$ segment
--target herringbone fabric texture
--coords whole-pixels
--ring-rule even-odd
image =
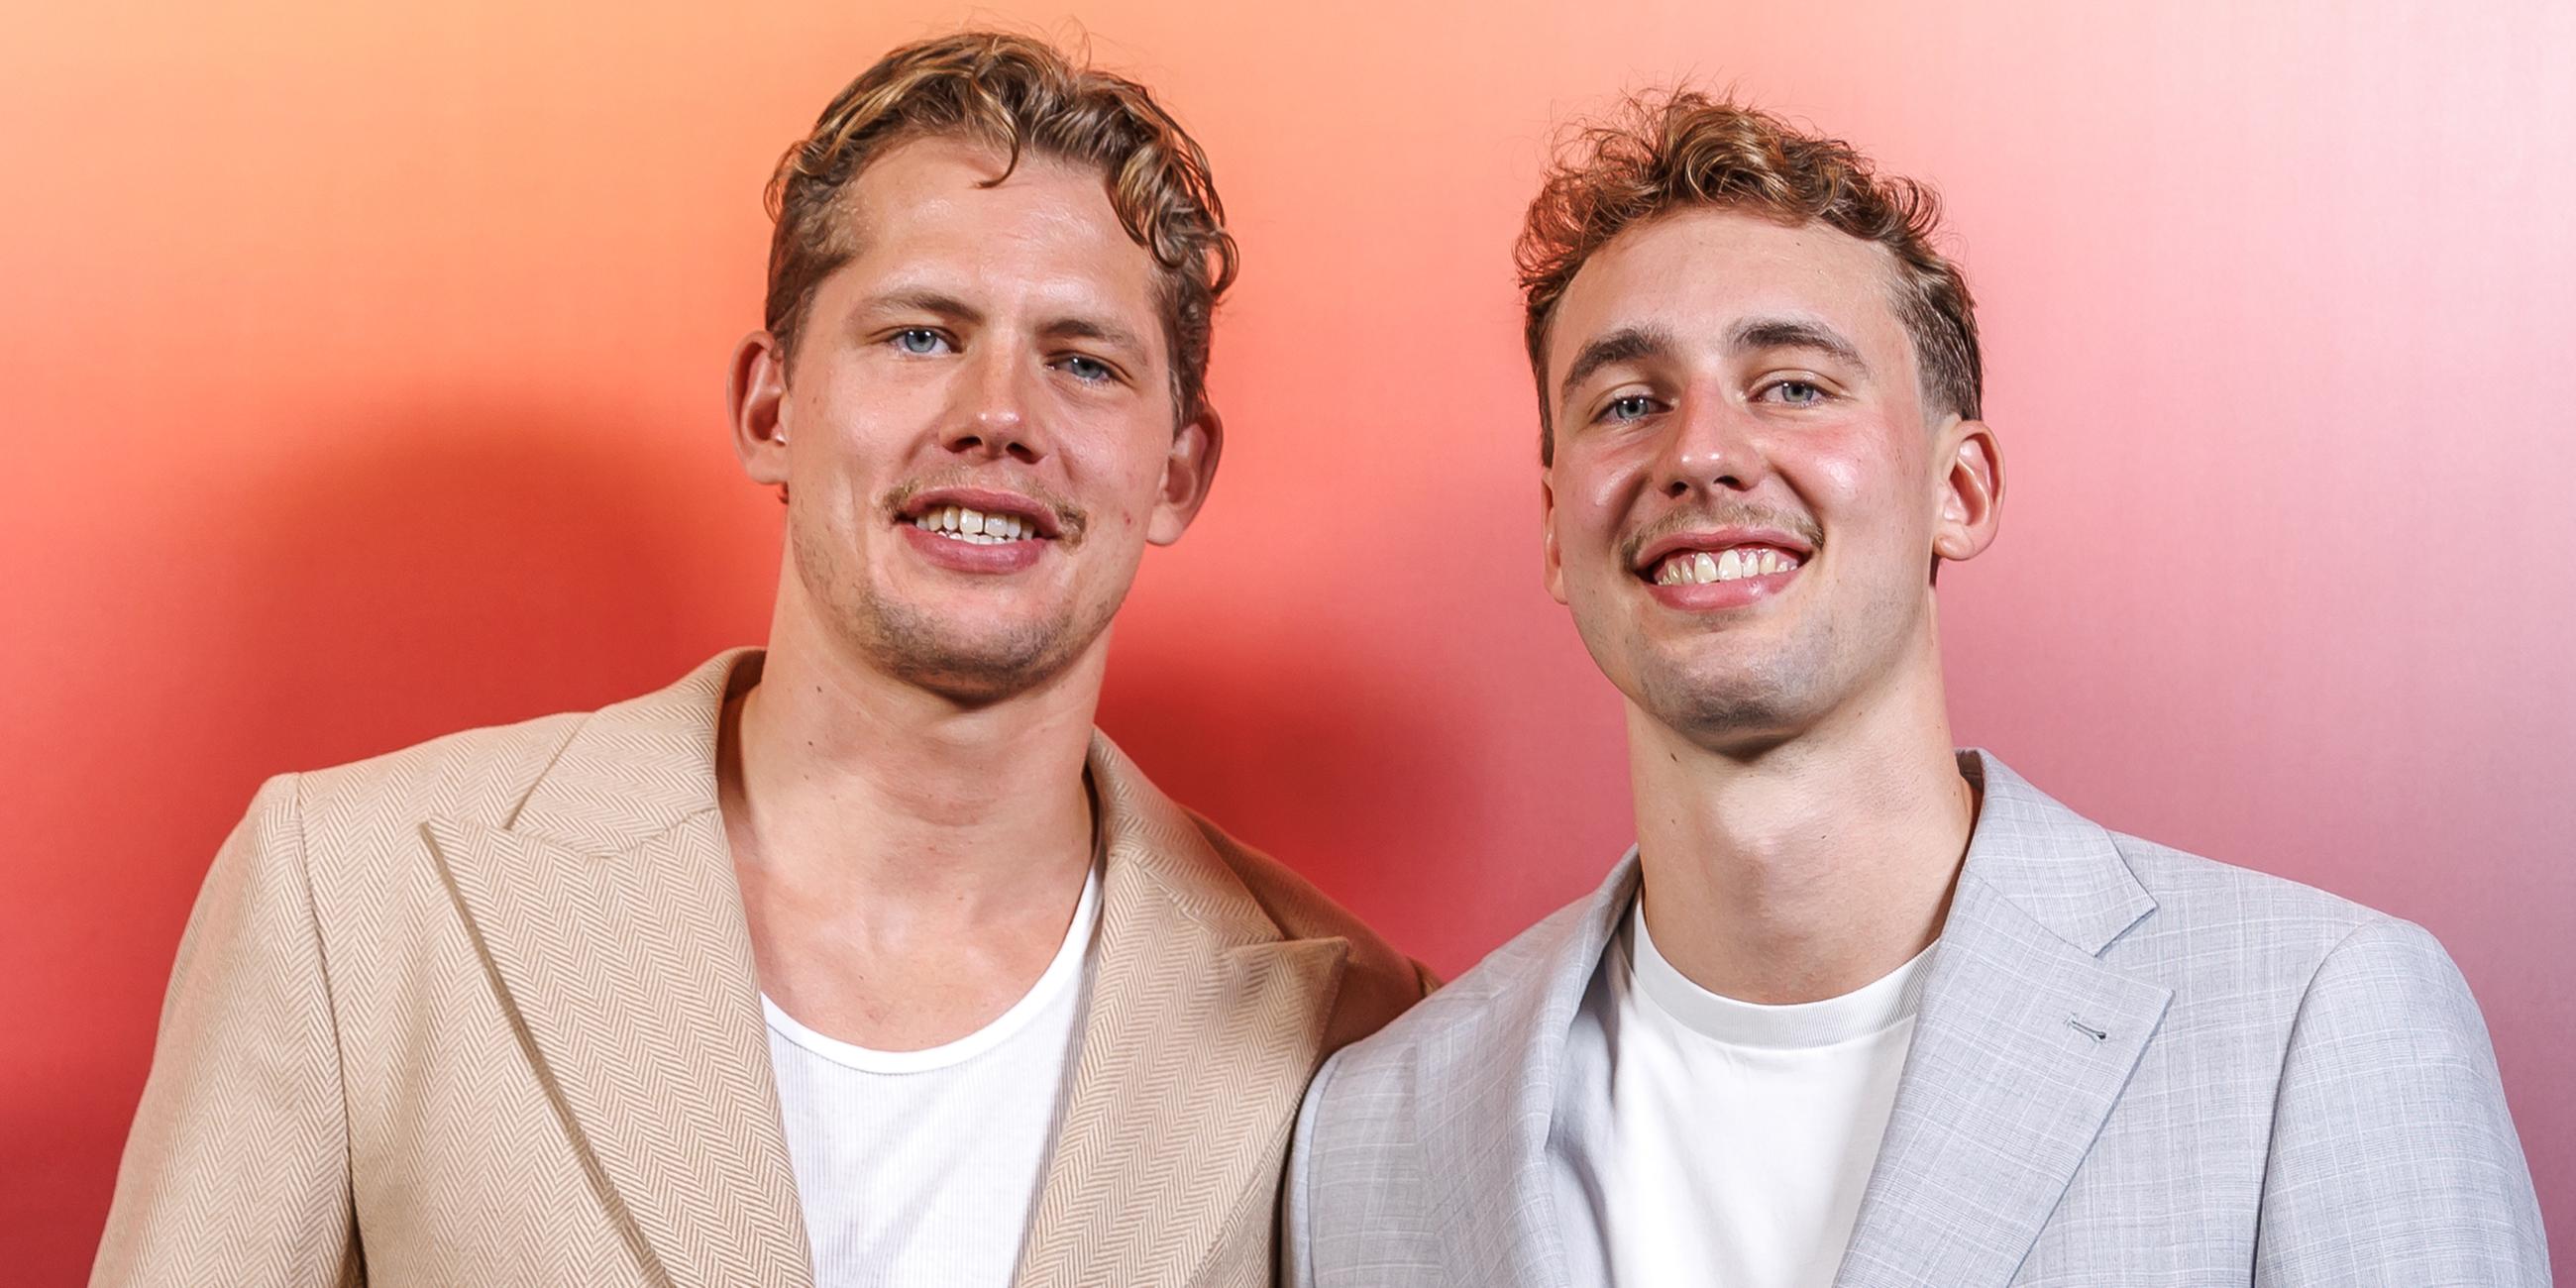
[[[272,780],[216,859],[184,939],[93,1282],[103,1284],[811,1284],[804,1233],[778,1114],[747,935],[714,797],[714,733],[725,692],[757,675],[757,653],[720,655],[670,689],[596,712],[458,735],[368,762]],[[1419,971],[1294,875],[1169,803],[1102,737],[1089,762],[1108,843],[1101,942],[1074,1078],[1018,1279],[1047,1286],[1257,1283],[1271,1258],[1271,1211],[1292,1113],[1316,1061],[1406,1007],[1424,987]]]
[[[2071,1288],[2141,1284],[2310,1288],[2546,1285],[2550,1279],[2540,1215],[2480,1015],[2454,965],[2422,929],[2308,888],[2111,833],[2041,793],[1988,755],[1965,753],[1960,767],[1983,787],[1980,815],[1926,982],[1913,1043],[1836,1288]],[[1332,1057],[1309,1093],[1285,1197],[1283,1260],[1291,1288],[1552,1288],[1600,1282],[1599,1250],[1569,1246],[1558,1220],[1548,1149],[1565,1046],[1579,1002],[1639,883],[1633,851],[1594,895],[1548,918],[1385,1031]]]

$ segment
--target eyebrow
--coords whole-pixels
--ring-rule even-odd
[[[890,312],[919,312],[953,320],[973,322],[982,321],[981,311],[953,296],[932,289],[900,288],[869,298],[857,312],[857,316],[865,318]]]
[[[1136,334],[1125,327],[1100,319],[1076,316],[1070,316],[1051,320],[1039,328],[1039,335],[1051,339],[1088,339],[1138,355],[1147,354],[1148,348]]]
[[[1730,351],[1738,354],[1780,348],[1802,348],[1824,353],[1851,365],[1866,377],[1871,369],[1852,342],[1830,327],[1808,320],[1789,317],[1752,318],[1738,324],[1727,337]],[[1621,327],[1591,341],[1575,356],[1559,386],[1558,402],[1562,404],[1583,381],[1609,365],[1666,357],[1678,347],[1669,331],[1653,326]]]
[[[1605,366],[1665,356],[1677,348],[1669,333],[1657,327],[1623,327],[1596,338],[1585,345],[1571,362],[1561,382],[1557,401],[1561,405],[1583,381]]]
[[[1832,328],[1812,321],[1793,318],[1758,318],[1739,323],[1730,335],[1730,348],[1737,353],[1784,348],[1803,348],[1824,353],[1855,368],[1865,377],[1871,370],[1854,344]]]

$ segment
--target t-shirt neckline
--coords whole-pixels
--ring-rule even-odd
[[[763,991],[760,999],[768,1028],[795,1045],[833,1063],[864,1073],[907,1074],[950,1068],[987,1053],[1019,1033],[1062,995],[1078,985],[1098,918],[1102,863],[1096,858],[1089,871],[1064,940],[1042,975],[1021,998],[983,1027],[939,1046],[907,1051],[885,1051],[845,1042],[812,1030],[784,1011]]]
[[[1926,971],[1938,941],[1881,978],[1846,994],[1813,1002],[1789,1004],[1764,1004],[1742,1001],[1702,988],[1669,962],[1656,947],[1644,920],[1642,899],[1633,900],[1628,918],[1629,953],[1639,995],[1684,1028],[1717,1042],[1748,1048],[1787,1049],[1820,1048],[1874,1036],[1912,1019],[1918,1010]]]

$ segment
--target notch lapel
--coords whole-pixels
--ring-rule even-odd
[[[1922,1006],[1890,1120],[1836,1284],[1840,1288],[1884,1288],[1931,1283],[1960,1288],[2006,1284],[2021,1265],[2151,1042],[2171,997],[2170,990],[2120,974],[2098,961],[2099,951],[2155,907],[2101,829],[2041,794],[1990,757],[1964,753],[1962,771],[1985,788],[1978,822],[1925,987]]]
[[[1090,763],[1106,849],[1100,935],[1067,1097],[1015,1278],[1021,1286],[1135,1288],[1216,1280],[1267,1282],[1268,1267],[1213,1264],[1221,1239],[1253,1203],[1266,1224],[1296,1109],[1318,1058],[1350,945],[1342,937],[1287,940],[1187,816],[1153,789],[1105,737],[1096,737]]]
[[[677,1285],[751,1284],[804,1288],[812,1282],[802,1221],[782,1128],[744,916],[714,795],[713,729],[736,654],[726,654],[666,691],[601,711],[582,727],[508,829],[442,819],[424,825],[441,870],[510,1019],[602,1201],[628,1238],[647,1282]]]

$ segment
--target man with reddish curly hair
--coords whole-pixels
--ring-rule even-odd
[[[1994,541],[2004,478],[1997,432],[1980,420],[1980,363],[1970,293],[1936,249],[1930,192],[1875,172],[1853,149],[1746,108],[1683,92],[1631,102],[1626,115],[1580,134],[1532,206],[1519,250],[1540,412],[1545,582],[1625,702],[1637,842],[1593,895],[1552,916],[1379,1034],[1329,1060],[1310,1091],[1284,1203],[1282,1262],[1296,1285],[1719,1285],[1725,1288],[1976,1288],[2008,1284],[2546,1284],[2540,1217],[2477,1006],[2443,950],[2421,928],[2316,891],[2107,831],[2039,792],[1986,751],[1953,752],[1942,686],[1933,573]]]
[[[751,480],[781,490],[787,535],[767,649],[722,653],[668,689],[600,710],[462,734],[367,762],[271,780],[215,863],[188,928],[96,1272],[100,1283],[1259,1285],[1270,1279],[1275,1196],[1295,1106],[1317,1062],[1420,997],[1422,973],[1304,881],[1166,799],[1093,725],[1114,616],[1148,546],[1179,540],[1209,492],[1223,431],[1205,390],[1211,314],[1236,259],[1202,152],[1143,88],[1017,36],[971,33],[899,48],[853,81],[779,165],[766,323],[730,364],[731,439]]]

